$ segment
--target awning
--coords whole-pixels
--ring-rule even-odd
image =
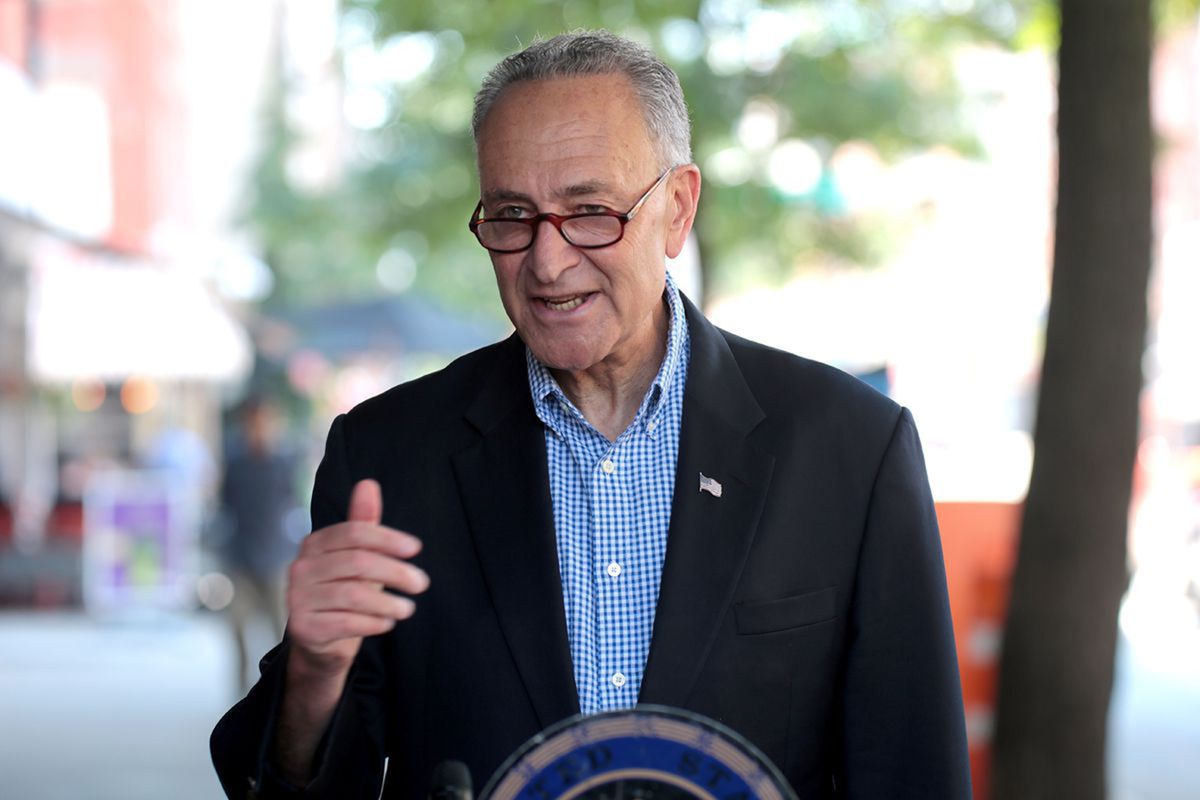
[[[331,359],[343,359],[366,353],[393,355],[418,353],[454,357],[496,341],[510,333],[511,327],[485,316],[472,317],[448,310],[429,298],[413,294],[343,301],[317,306],[290,309],[267,318],[290,333],[291,350],[313,350]]]
[[[29,371],[32,379],[53,384],[81,378],[120,380],[132,375],[163,379],[227,382],[245,379],[252,366],[252,346],[245,330],[200,282],[166,265],[149,264],[125,257],[97,252],[45,239],[33,248],[27,324],[27,350]]]

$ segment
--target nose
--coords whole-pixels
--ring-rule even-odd
[[[577,264],[581,256],[580,250],[568,243],[555,225],[548,220],[543,219],[538,226],[534,240],[527,253],[527,262],[532,273],[541,283],[550,284],[555,282],[564,271]]]

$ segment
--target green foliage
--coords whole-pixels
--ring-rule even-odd
[[[960,114],[965,102],[950,65],[956,49],[966,45],[1043,45],[1046,3],[1033,0],[795,0],[786,3],[749,0],[492,0],[489,4],[420,0],[345,0],[341,54],[352,93],[363,90],[387,101],[384,124],[350,131],[350,156],[343,179],[332,189],[307,194],[288,180],[287,157],[297,143],[279,103],[271,118],[272,146],[260,163],[250,217],[279,279],[272,303],[292,303],[400,289],[405,280],[387,280],[388,270],[416,271],[413,287],[461,308],[500,314],[487,258],[465,227],[477,195],[469,120],[473,95],[487,69],[534,37],[582,27],[605,27],[649,44],[678,71],[693,115],[695,155],[706,175],[697,229],[709,288],[717,293],[756,281],[785,279],[808,263],[831,260],[870,265],[884,260],[904,233],[905,220],[846,210],[830,157],[843,142],[865,142],[886,162],[936,145],[973,155],[978,149]],[[770,171],[770,146],[750,148],[738,137],[738,123],[751,107],[767,108],[773,116],[778,140],[800,140],[821,156],[825,175],[809,191],[782,190]],[[433,58],[420,73],[355,86],[357,65],[372,54],[404,52],[408,48]],[[722,158],[731,169],[711,169]]]
[[[1033,5],[1015,40],[1016,46],[1021,49],[1032,49],[1055,50],[1059,47],[1060,27],[1059,5],[1054,2],[1041,2]]]
[[[1200,11],[1200,0],[1155,0],[1154,9],[1156,20],[1160,30],[1173,28],[1188,24],[1195,24]]]

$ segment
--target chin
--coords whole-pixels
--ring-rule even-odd
[[[578,372],[588,369],[596,364],[600,359],[594,357],[591,352],[573,348],[551,347],[540,346],[534,344],[529,346],[536,359],[550,369],[571,372]]]

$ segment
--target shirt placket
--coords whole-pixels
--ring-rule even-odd
[[[590,577],[593,571],[594,507],[594,488],[591,484],[590,467],[595,464],[600,450],[592,439],[592,434],[572,415],[564,400],[555,400],[561,434],[558,444],[564,449],[560,468],[570,472],[578,482],[588,510],[581,515],[571,510],[563,511],[565,527],[560,533],[560,554],[567,562],[564,583],[568,628],[577,689],[582,713],[594,713],[596,698],[597,651],[595,591]]]
[[[593,533],[592,572],[596,613],[597,673],[595,677],[599,711],[628,707],[633,703],[628,700],[631,666],[626,662],[629,656],[622,640],[624,628],[621,615],[629,612],[621,592],[629,579],[622,580],[624,568],[621,556],[622,525],[625,518],[621,511],[627,501],[629,466],[618,443],[607,448],[593,473],[594,518],[596,523]]]

